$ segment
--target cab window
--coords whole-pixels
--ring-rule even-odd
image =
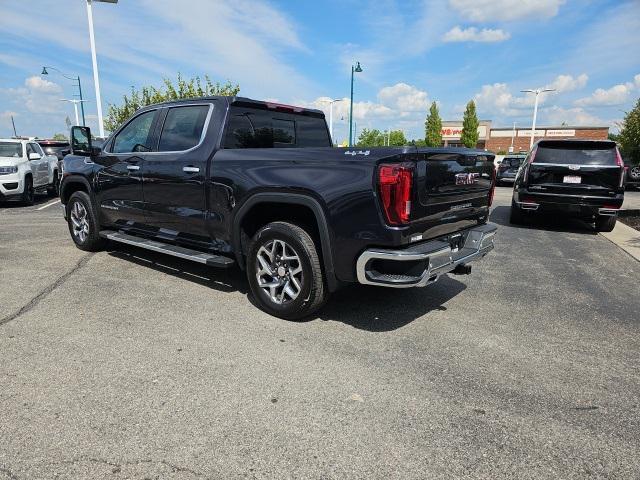
[[[150,138],[151,128],[156,111],[152,110],[144,113],[135,118],[124,127],[117,135],[114,139],[112,153],[146,152],[150,150]]]

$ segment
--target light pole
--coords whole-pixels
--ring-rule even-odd
[[[523,93],[534,93],[535,95],[534,109],[532,127],[531,134],[530,147],[530,151],[533,145],[535,133],[537,115],[538,105],[538,98],[540,93],[547,92],[555,91],[555,89],[528,89],[520,91]]]
[[[349,127],[349,147],[353,146],[353,131],[352,127],[353,121],[353,97],[354,77],[354,73],[359,73],[363,71],[361,67],[359,62],[356,62],[356,65],[351,65],[351,87],[350,104]]]
[[[321,102],[324,103],[329,103],[330,105],[329,126],[330,134],[332,143],[333,145],[333,139],[334,135],[333,132],[333,104],[337,102],[343,101],[345,99],[334,99],[332,100],[325,100]]]
[[[82,104],[85,100],[71,99],[60,99],[60,101],[68,102],[73,104],[74,108],[76,124],[77,125],[79,124],[78,107],[77,108],[78,103]]]
[[[47,68],[53,70],[57,71],[59,73],[64,77],[68,79],[76,81],[79,93],[79,98],[81,106],[82,120],[82,125],[86,127],[84,107],[83,106],[84,100],[83,100],[81,84],[79,74],[75,77],[67,75],[55,67],[51,67],[43,66],[42,70],[41,75],[48,75]],[[76,114],[76,124],[80,124],[79,123],[78,119]]]
[[[98,119],[99,132],[101,137],[105,137],[104,130],[100,90],[98,74],[98,70],[96,52],[94,35],[92,11],[92,1],[116,4],[119,0],[87,0],[87,10],[89,29],[91,51],[93,70],[94,83],[95,87]]]

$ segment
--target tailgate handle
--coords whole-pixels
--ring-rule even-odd
[[[201,170],[197,167],[191,166],[186,166],[181,170],[186,173],[197,173]]]

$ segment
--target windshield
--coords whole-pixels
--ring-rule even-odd
[[[518,167],[522,164],[523,158],[513,157],[508,157],[506,158],[505,158],[501,164],[501,165],[511,167]]]
[[[17,142],[0,142],[0,157],[14,157],[19,158],[23,156],[22,144]]]
[[[617,165],[615,144],[611,142],[565,142],[555,143],[541,143],[536,152],[534,163],[570,164],[575,165]]]

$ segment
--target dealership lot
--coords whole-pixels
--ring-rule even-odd
[[[317,318],[299,324],[272,318],[251,305],[242,274],[216,271],[124,246],[91,255],[74,248],[57,206],[43,197],[34,207],[0,206],[0,380],[0,479],[55,478],[497,478],[634,478],[640,470],[640,316],[640,263],[580,222],[562,221],[517,228],[508,224],[510,189],[499,188],[491,220],[500,225],[495,251],[473,266],[472,277],[448,276],[427,289],[393,290],[353,286],[336,293]],[[640,192],[627,192],[627,203],[639,202]]]

